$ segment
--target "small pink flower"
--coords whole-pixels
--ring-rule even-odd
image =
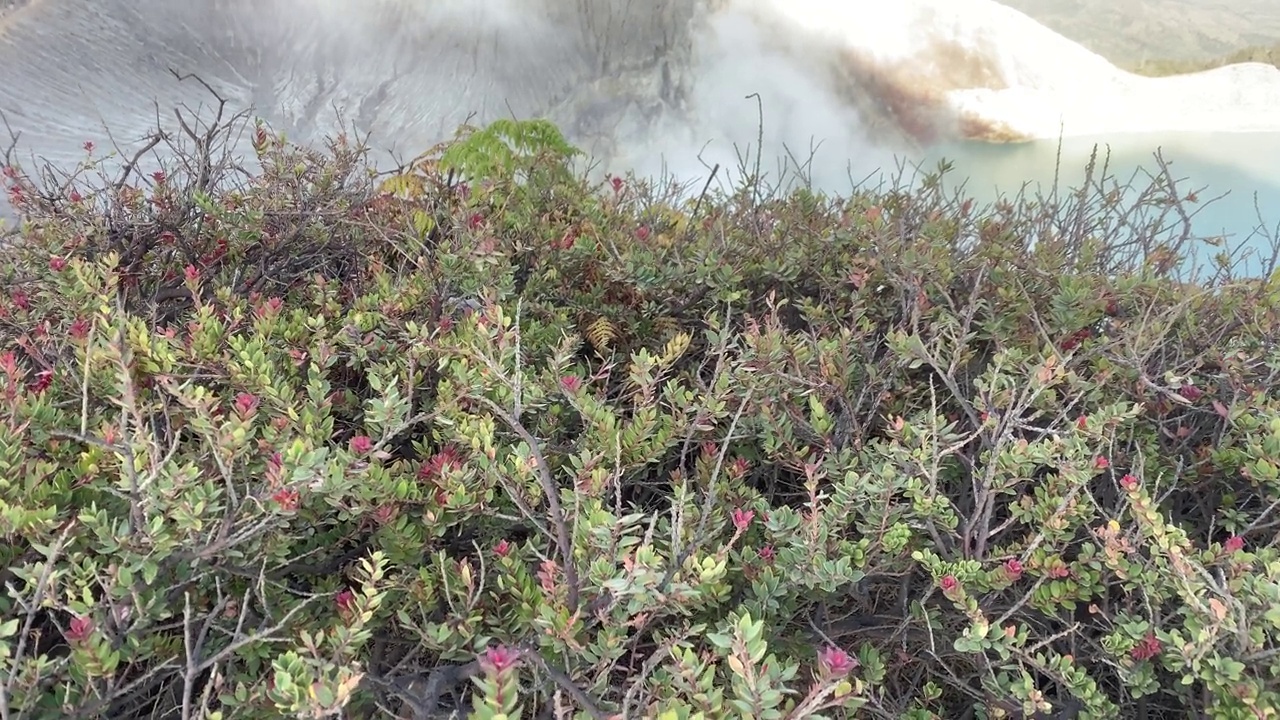
[[[485,670],[494,674],[501,674],[513,668],[518,664],[520,657],[520,650],[503,645],[488,648],[479,660],[481,665]]]
[[[162,184],[166,181],[167,177],[166,173],[162,170],[159,170],[152,173],[152,178],[156,184]]]
[[[736,508],[732,514],[732,520],[733,524],[737,530],[742,531],[746,530],[752,522],[755,516],[755,512],[753,511]]]
[[[398,516],[399,508],[395,503],[384,503],[376,508],[371,515],[374,521],[379,525],[385,525],[391,522]]]
[[[738,457],[731,462],[728,467],[728,472],[731,477],[735,479],[740,479],[746,475],[750,468],[750,463],[746,458]]]
[[[650,229],[646,226],[641,226],[636,229],[635,233],[635,237],[642,242],[646,241],[650,235]]]
[[[260,318],[271,318],[277,316],[283,307],[283,299],[278,297],[270,297],[255,309],[256,316]]]
[[[758,550],[758,557],[768,564],[772,564],[774,561],[776,556],[775,551],[772,545],[766,545]]]
[[[582,387],[582,382],[579,377],[571,375],[566,375],[560,379],[560,384],[563,390],[569,393],[576,393]]]
[[[1231,554],[1243,551],[1245,544],[1244,538],[1238,535],[1233,535],[1225,541],[1223,548],[1224,552]]]
[[[1128,492],[1136,492],[1139,486],[1139,481],[1133,474],[1126,474],[1121,478],[1119,482],[1122,488]]]
[[[273,493],[272,498],[281,508],[287,512],[292,512],[298,508],[300,499],[300,495],[297,490],[289,488],[283,488]]]
[[[1010,580],[1015,581],[1019,579],[1023,572],[1023,567],[1019,560],[1015,558],[1011,558],[1004,563],[1003,568],[1006,574]]]
[[[34,393],[38,394],[42,393],[51,386],[54,374],[52,370],[45,369],[37,373],[35,381],[31,385],[31,389]]]
[[[67,267],[67,260],[60,256],[52,256],[49,261],[49,268],[55,272],[61,272]]]
[[[187,265],[184,270],[184,277],[187,283],[193,283],[197,282],[200,276],[198,269],[193,265]]]
[[[1086,415],[1082,415],[1077,418],[1076,425],[1078,429],[1082,430],[1086,429],[1088,419]]]
[[[958,600],[963,594],[963,589],[957,578],[952,575],[945,575],[939,582],[939,586],[944,596],[950,600]]]
[[[73,189],[68,193],[68,199],[71,203],[76,204],[81,202],[83,198],[77,190]]]
[[[21,310],[28,310],[30,306],[28,294],[20,290],[15,290],[12,294],[11,299],[14,305]]]
[[[1154,657],[1160,653],[1162,645],[1158,638],[1156,638],[1152,632],[1148,632],[1144,638],[1131,650],[1131,657],[1136,661],[1143,661]]]
[[[94,629],[95,625],[91,617],[83,616],[75,616],[70,622],[67,630],[64,636],[70,643],[77,644],[82,642],[88,638]]]
[[[335,599],[335,604],[340,615],[345,621],[349,622],[355,609],[355,595],[351,589],[346,588],[336,594]]]
[[[440,478],[444,475],[462,469],[463,459],[459,451],[454,446],[446,446],[427,460],[421,467],[418,474],[419,478],[424,480]]]
[[[374,445],[372,439],[364,435],[359,435],[351,438],[349,442],[349,448],[352,453],[359,455],[364,455],[368,453],[372,450]]]
[[[471,229],[479,229],[484,223],[484,216],[479,213],[473,213],[468,220],[468,224]]]
[[[260,403],[259,399],[255,395],[245,392],[237,393],[234,403],[234,407],[238,414],[245,416],[249,415],[257,409]]]
[[[858,662],[842,649],[834,646],[828,646],[818,652],[819,665],[823,674],[828,677],[845,677],[858,666]]]
[[[1192,385],[1184,385],[1181,389],[1181,395],[1190,401],[1194,401],[1203,396],[1203,391]]]
[[[87,154],[91,154],[95,148],[95,144],[91,141],[86,141],[83,145],[84,150]]]
[[[624,182],[622,178],[616,176],[612,176],[610,180],[612,187],[615,193],[620,193],[624,186]]]
[[[494,552],[498,557],[503,558],[508,557],[513,547],[511,543],[504,538],[494,546]]]
[[[1107,457],[1103,456],[1099,456],[1095,458],[1094,464],[1097,469],[1101,470],[1106,469],[1110,467],[1110,461]]]
[[[77,340],[82,340],[86,338],[90,329],[90,323],[84,318],[77,318],[71,325],[68,331],[71,337]]]

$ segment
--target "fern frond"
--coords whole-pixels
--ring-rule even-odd
[[[617,330],[613,323],[606,317],[600,316],[588,325],[584,333],[587,340],[597,352],[603,355],[612,349],[612,344],[617,336]]]
[[[678,332],[670,339],[664,348],[662,353],[658,360],[659,366],[665,369],[669,368],[681,358],[690,346],[692,338],[690,334],[686,332]],[[664,318],[670,321],[670,318]]]

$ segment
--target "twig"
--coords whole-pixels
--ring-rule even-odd
[[[18,636],[17,646],[12,656],[10,671],[3,685],[0,685],[0,720],[10,720],[9,703],[9,692],[15,680],[23,659],[36,615],[43,606],[45,592],[54,571],[58,559],[72,530],[78,525],[78,521],[73,518],[66,523],[58,537],[50,549],[30,603],[25,605],[26,615],[22,630]]]
[[[537,465],[537,475],[547,500],[549,510],[554,527],[556,540],[564,567],[568,589],[568,608],[571,614],[577,610],[580,590],[578,576],[572,552],[573,549],[563,511],[559,498],[559,488],[551,474],[547,461],[541,450],[538,442],[519,420],[511,415],[492,400],[482,395],[470,396],[487,407],[528,445]]]

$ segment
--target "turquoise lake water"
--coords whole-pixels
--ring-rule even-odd
[[[1150,176],[1160,172],[1155,153],[1165,160],[1181,194],[1196,190],[1200,203],[1187,206],[1194,235],[1201,238],[1222,237],[1224,249],[1233,250],[1243,247],[1255,254],[1236,266],[1236,273],[1253,276],[1266,271],[1273,239],[1280,236],[1280,133],[1180,133],[1176,134],[1078,138],[1011,145],[957,144],[932,149],[918,166],[923,170],[932,169],[943,156],[953,162],[949,187],[967,179],[964,191],[980,202],[989,202],[1001,195],[1015,195],[1028,182],[1028,195],[1038,188],[1047,195],[1053,188],[1056,173],[1061,193],[1082,184],[1090,154],[1096,147],[1100,163],[1109,154],[1108,175],[1122,187],[1133,180],[1129,198],[1150,185]],[[1205,255],[1218,251],[1209,247]]]

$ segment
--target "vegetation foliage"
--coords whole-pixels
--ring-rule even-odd
[[[168,149],[166,170],[94,180],[106,156],[91,147],[79,168],[27,170],[9,158],[5,184],[23,223],[4,252],[0,336],[0,713],[6,718],[528,717],[817,718],[1215,717],[1275,719],[1280,702],[1280,345],[1280,277],[1234,280],[1226,262],[1192,285],[1172,273],[1190,246],[1185,209],[1197,201],[1165,176],[1128,206],[1105,173],[1078,192],[976,206],[932,174],[921,183],[828,197],[802,187],[782,192],[751,173],[738,187],[691,189],[616,177],[596,186],[574,169],[575,152],[551,125],[511,121],[464,132],[386,177],[370,171],[363,142],[339,136],[323,151],[294,147],[260,123],[251,127],[259,166],[245,173],[225,147],[249,119],[219,116],[157,141]]]

